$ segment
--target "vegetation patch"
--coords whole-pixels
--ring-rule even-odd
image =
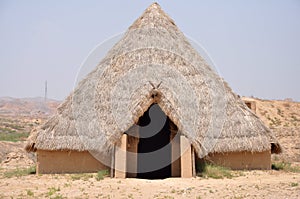
[[[15,119],[0,115],[0,141],[9,141],[13,142],[22,141],[26,139],[28,137],[29,133],[36,125],[29,121],[25,119]]]
[[[100,170],[102,171],[98,171],[96,175],[92,173],[83,173],[71,174],[70,176],[73,181],[76,180],[80,180],[87,181],[92,178],[94,178],[98,181],[105,179],[103,178],[105,177],[109,175],[109,174],[108,170]]]
[[[27,190],[27,195],[30,196],[34,196],[34,194],[31,190]]]
[[[59,188],[51,187],[47,189],[49,190],[48,191],[47,195],[50,196],[54,195],[56,192],[60,191],[60,188],[58,187]]]
[[[48,191],[46,195],[48,197],[51,199],[59,199],[66,198],[64,197],[60,194],[56,192],[59,192],[61,190],[60,187],[56,188],[57,187],[51,187],[47,189],[49,190]]]
[[[291,163],[283,162],[274,162],[272,165],[272,169],[275,170],[282,170],[287,172],[300,173],[300,167],[298,166],[292,166]]]
[[[109,174],[108,170],[101,170],[100,172],[99,170],[96,176],[96,180],[99,181],[105,179],[103,178],[109,175]]]
[[[209,178],[220,179],[227,178],[232,179],[230,178],[234,177],[231,170],[228,168],[211,164],[205,163],[201,165],[197,168],[198,173],[196,174],[201,177]]]
[[[291,184],[292,187],[297,187],[299,185],[296,181],[296,183],[294,182],[292,183]]]
[[[89,179],[94,177],[94,174],[86,173],[80,173],[76,174],[72,174],[70,175],[72,180],[74,181],[75,180],[79,180],[88,181]]]
[[[26,168],[20,169],[18,168],[14,170],[5,172],[3,173],[3,177],[6,178],[19,177],[28,175],[33,174],[37,173],[36,172],[36,168],[34,167],[29,167],[31,168]]]
[[[281,125],[282,123],[280,119],[276,117],[274,117],[274,119],[269,117],[268,118],[271,122],[268,124],[272,127],[277,127]]]
[[[14,130],[8,133],[6,132],[1,131],[3,129],[0,129],[0,137],[0,141],[5,141],[16,142],[24,140],[28,137],[29,133],[27,132],[22,133],[18,133],[15,131]]]
[[[277,109],[277,114],[281,116],[282,117],[284,117],[284,114],[282,110],[278,108]]]

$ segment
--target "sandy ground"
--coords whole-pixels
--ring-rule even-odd
[[[106,178],[103,180],[97,181],[95,177],[91,177],[76,179],[69,174],[60,175],[56,174],[50,175],[32,175],[20,177],[6,178],[0,177],[0,198],[168,198],[235,198],[233,199],[242,198],[300,198],[300,173],[290,173],[279,171],[246,171],[240,172],[240,176],[229,179],[214,179],[194,178],[188,179],[172,178],[161,180],[127,179],[116,179]]]

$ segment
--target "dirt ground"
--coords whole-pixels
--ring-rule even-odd
[[[62,175],[54,174],[42,175],[38,176],[34,174],[22,177],[4,178],[0,177],[0,198],[164,198],[168,199],[175,198],[231,198],[235,199],[240,198],[300,198],[300,173],[291,173],[280,171],[246,171],[240,173],[240,177],[235,177],[231,179],[207,179],[198,177],[189,179],[172,178],[161,180],[127,179],[115,179],[107,178],[97,181],[95,177],[86,174],[79,179],[73,174],[66,174]]]

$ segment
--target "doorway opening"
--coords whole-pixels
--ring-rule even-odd
[[[170,127],[171,121],[165,114],[157,104],[152,104],[146,112],[140,118],[138,123],[139,127],[139,139],[137,151],[138,152],[137,163],[137,177],[147,179],[160,179],[167,178],[172,176],[172,147],[170,143],[171,137],[171,131]]]

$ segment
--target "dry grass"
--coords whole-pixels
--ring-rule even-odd
[[[197,172],[197,176],[203,177],[206,178],[220,179],[227,178],[231,179],[230,178],[234,177],[233,173],[232,173],[231,169],[224,167],[215,165],[208,163],[205,163],[198,165]]]
[[[94,178],[94,174],[88,173],[79,173],[75,174],[71,174],[70,176],[73,181],[78,180],[88,181],[89,179]]]
[[[95,175],[95,173],[82,173],[70,174],[70,177],[72,180],[73,181],[79,180],[88,181],[93,178],[97,180],[98,181],[102,180],[109,175],[109,171],[107,170],[100,170],[102,171],[98,171]]]
[[[34,167],[26,168],[19,168],[9,171],[4,172],[3,175],[4,179],[5,178],[20,177],[33,174],[37,173],[36,172],[36,170],[35,165]]]

